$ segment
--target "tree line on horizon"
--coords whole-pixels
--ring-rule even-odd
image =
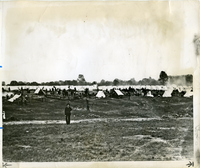
[[[157,80],[150,77],[148,78],[144,78],[141,80],[137,81],[133,78],[132,78],[129,80],[125,80],[117,79],[117,78],[112,81],[107,81],[103,79],[99,82],[94,81],[92,82],[87,82],[84,77],[84,75],[80,74],[79,75],[77,79],[78,80],[61,80],[57,81],[43,82],[39,83],[34,81],[35,82],[28,82],[18,81],[14,80],[10,82],[7,86],[40,86],[47,86],[66,85],[71,85],[75,86],[82,85],[94,85],[96,84],[100,86],[109,86],[128,85],[166,85],[169,81],[176,81],[178,77],[179,78],[185,78],[185,80],[187,84],[192,85],[193,81],[193,77],[191,74],[178,76],[168,76],[165,71],[161,71],[159,77],[159,79]],[[5,82],[2,82],[2,86],[6,86]]]

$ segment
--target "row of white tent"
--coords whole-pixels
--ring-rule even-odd
[[[98,98],[105,98],[106,96],[104,92],[102,91],[98,91],[97,95],[95,96]],[[7,101],[12,102],[13,102],[21,96],[21,94],[17,94],[15,95]],[[121,96],[125,95],[119,90],[114,90],[116,94],[116,95]],[[39,88],[37,89],[36,89],[34,93],[37,94],[41,91],[43,90]]]
[[[13,102],[17,99],[21,97],[21,94],[15,94],[12,98],[8,99],[9,102]],[[44,92],[41,88],[37,88],[34,93],[35,94],[39,94],[40,92],[44,93]],[[9,92],[8,91],[8,93],[9,93]]]
[[[171,97],[171,93],[172,93],[174,89],[176,89],[180,92],[185,91],[186,92],[184,96],[185,97],[189,97],[193,96],[193,92],[191,87],[184,88],[184,87],[175,88],[171,87],[172,88],[167,88],[169,89],[165,91],[163,95],[163,97]]]
[[[16,90],[20,90],[21,88],[25,89],[36,90],[39,88],[45,90],[47,89],[48,90],[55,88],[63,90],[64,89],[66,90],[71,89],[75,89],[75,87],[77,91],[83,91],[87,88],[89,88],[89,90],[93,90],[97,89],[97,85],[93,85],[91,86],[87,85],[83,86],[75,86],[69,85],[71,86],[66,85],[64,86],[2,86],[2,88],[4,88],[6,90],[10,89],[11,91]]]
[[[173,91],[173,89],[169,89],[171,90],[166,90],[163,95],[163,97],[169,97],[173,96],[171,94]],[[96,97],[99,98],[104,98],[106,97],[105,93],[101,90],[97,92]],[[17,94],[15,95],[7,101],[12,102],[13,102],[21,96],[21,94]],[[189,97],[193,96],[193,92],[190,90],[186,90],[186,95],[185,93],[184,97]],[[119,90],[114,90],[116,94],[116,95],[121,96],[125,95]],[[153,97],[153,94],[152,96],[151,91],[149,91],[148,90],[147,97]],[[37,94],[41,91],[43,90],[39,88],[33,93]]]
[[[150,90],[161,90],[165,91],[163,95],[163,97],[171,97],[171,93],[172,93],[174,89],[177,89],[179,92],[184,91],[187,93],[183,96],[185,97],[189,97],[193,96],[192,87],[184,86],[178,86],[172,85],[170,86],[139,86],[134,86],[130,88],[138,89],[142,89],[142,88]],[[99,90],[96,96],[98,98],[105,98],[106,96],[103,91],[104,90],[108,89],[113,89],[113,86],[108,86],[110,87],[106,87],[106,89],[102,87],[99,87],[100,91]],[[42,87],[37,87],[34,93],[37,94],[41,93],[40,92],[44,93],[43,89],[45,89]],[[12,102],[21,96],[20,94],[16,94],[10,99],[8,101]],[[123,96],[124,94],[119,90],[118,89],[114,89],[114,90],[118,96]],[[148,91],[147,96],[149,97],[153,97],[153,94],[152,96],[151,91]],[[130,87],[126,86],[128,90],[128,88]],[[119,88],[121,88],[120,86]],[[122,89],[124,89],[123,87]]]
[[[172,97],[172,95],[171,95],[174,89],[172,87],[171,89],[165,90],[164,93],[162,97]],[[189,97],[193,96],[193,91],[192,93],[191,89],[188,89],[184,91],[186,92],[184,96],[185,97]],[[96,96],[98,98],[105,98],[106,97],[105,93],[101,90],[100,92],[99,90]],[[123,96],[124,94],[119,90],[114,90],[118,96]],[[148,91],[146,96],[149,97],[153,97],[153,94],[152,96],[151,91]]]
[[[89,86],[90,85],[80,86],[71,86],[65,85],[67,86],[55,86],[56,88],[63,89],[61,90],[65,89],[68,90],[69,88],[72,89],[76,88],[77,91],[84,91],[87,87],[90,91],[95,90],[98,88],[100,90],[109,90],[113,89],[113,88],[117,90],[118,89],[128,89],[130,87],[134,89],[141,89],[156,90],[168,90],[172,88],[174,89],[183,90],[191,89],[193,87],[189,86],[182,86],[172,85],[168,86],[158,85],[135,85],[117,86],[99,86],[95,85]],[[31,90],[35,90],[39,88],[45,90],[49,90],[55,87],[54,86],[1,86],[6,90],[8,90],[9,87],[11,91],[14,90],[20,90],[21,88],[25,89],[29,88]]]

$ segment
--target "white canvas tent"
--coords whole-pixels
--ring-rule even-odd
[[[171,87],[172,88],[175,90],[176,89],[178,89],[178,86],[174,84],[172,84]]]
[[[21,94],[19,95],[15,94],[17,95],[13,95],[15,96],[13,97],[8,100],[9,102],[13,102],[21,96]]]
[[[179,92],[186,91],[186,89],[182,86],[180,86],[177,88]]]
[[[157,90],[156,86],[151,86],[151,90]]]
[[[151,86],[150,85],[146,85],[145,88],[149,90],[151,90]]]
[[[119,90],[114,90],[118,96],[123,96],[124,94]]]
[[[173,88],[171,87],[166,90],[165,91],[162,97],[171,97],[172,96],[171,93],[173,92]]]
[[[41,88],[37,88],[34,93],[35,94],[39,94],[40,93],[45,94],[45,93]]]
[[[2,92],[2,97],[6,97],[8,94],[9,97],[13,95],[15,93],[11,92]]]
[[[186,91],[186,95],[185,93],[184,97],[189,97],[193,96],[193,91],[192,93],[191,89],[187,89]]]
[[[153,97],[153,94],[152,96],[151,91],[148,91],[146,96],[149,97]]]
[[[98,98],[105,98],[106,97],[103,91],[98,91],[97,95],[95,96]]]
[[[86,87],[82,86],[78,86],[75,88],[79,91],[85,91]]]
[[[37,88],[34,93],[37,94],[39,93],[40,89],[41,88]]]
[[[143,87],[141,85],[137,85],[136,84],[135,89],[141,89]]]

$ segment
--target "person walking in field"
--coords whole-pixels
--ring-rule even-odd
[[[70,117],[72,109],[70,106],[69,102],[65,108],[66,124],[68,124],[66,125],[70,124]]]

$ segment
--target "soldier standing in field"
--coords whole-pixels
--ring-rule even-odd
[[[70,106],[69,102],[65,108],[66,124],[68,124],[66,125],[70,124],[70,117],[72,109]]]
[[[86,99],[87,109],[87,111],[90,111],[89,105],[89,101],[87,97]]]

